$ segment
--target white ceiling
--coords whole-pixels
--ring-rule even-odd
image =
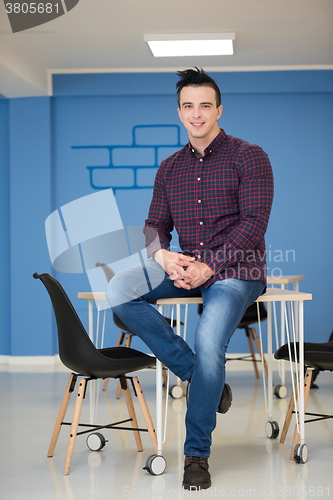
[[[301,69],[333,69],[333,0],[84,0],[79,0],[78,4],[64,15],[48,23],[22,32],[12,33],[3,2],[0,3],[0,93],[8,98],[30,96],[49,95],[52,91],[50,74],[58,72],[75,72],[174,71],[198,65],[209,71],[231,71]],[[236,32],[235,52],[233,56],[154,58],[147,44],[143,40],[143,35],[152,33],[221,32],[225,31]]]

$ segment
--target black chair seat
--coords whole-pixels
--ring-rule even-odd
[[[323,343],[314,343],[304,342],[304,365],[322,371],[333,371],[333,341]],[[282,346],[275,352],[274,356],[276,359],[287,360],[295,360],[295,350],[294,343],[290,343],[290,356],[289,353],[288,343]],[[296,341],[296,359],[299,360],[299,343]]]
[[[112,348],[97,349],[92,353],[86,350],[80,353],[79,359],[68,358],[65,354],[60,354],[60,358],[63,364],[76,373],[94,379],[103,378],[118,378],[123,375],[139,370],[147,368],[154,367],[157,360],[153,357],[131,348],[121,347],[110,347]]]
[[[312,382],[314,373],[318,373],[321,371],[333,371],[333,340],[325,343],[316,343],[304,342],[304,365],[306,369],[304,377],[304,388],[295,387],[295,394],[292,394],[290,400],[281,435],[280,443],[284,443],[287,435],[293,413],[297,413],[295,406],[295,400],[297,400],[299,390],[303,390],[304,410],[305,415],[311,416],[311,420],[305,420],[304,423],[319,421],[333,418],[333,415],[313,413],[306,412],[306,408],[310,389],[313,387]],[[274,357],[279,360],[294,361],[299,362],[299,342],[292,342],[289,347],[286,343],[275,352]],[[300,449],[299,439],[300,435],[296,425],[291,448],[290,458],[299,463],[304,463],[302,457],[297,453]]]
[[[248,326],[258,323],[258,318],[257,303],[255,302],[248,307],[244,314],[244,315],[237,328],[242,329],[246,328]],[[260,320],[266,320],[267,318],[267,311],[263,303],[261,301],[259,304],[259,308]]]

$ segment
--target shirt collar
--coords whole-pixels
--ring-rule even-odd
[[[220,148],[222,144],[226,137],[226,132],[222,129],[221,128],[220,132],[213,140],[204,150],[205,156],[207,156],[211,154],[216,150]],[[201,157],[200,153],[198,153],[196,149],[192,146],[190,142],[188,144],[189,151],[197,157]]]

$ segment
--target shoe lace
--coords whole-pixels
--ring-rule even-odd
[[[185,469],[186,468],[187,468],[193,463],[197,463],[206,471],[208,470],[208,466],[207,459],[203,457],[200,457],[194,456],[192,457],[186,457]]]

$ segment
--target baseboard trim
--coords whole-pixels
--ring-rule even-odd
[[[70,372],[62,363],[60,359],[58,354],[50,356],[20,356],[0,355],[0,371],[19,372]]]
[[[249,356],[249,353],[227,353],[226,358],[227,356],[226,371],[253,371],[254,369],[252,360]],[[258,353],[256,356],[257,361],[256,362],[259,372],[263,372],[263,364],[260,359]],[[273,371],[277,371],[279,368],[279,361],[273,358],[272,363]],[[284,367],[285,371],[289,370],[289,362],[284,362]],[[238,358],[245,357],[246,355],[247,359],[242,360]],[[266,356],[268,354],[263,354]]]
[[[58,354],[51,356],[20,356],[0,355],[0,371],[19,372],[70,372],[62,363]],[[245,361],[239,360],[242,356],[247,356],[249,353],[228,353],[227,356],[228,361],[226,367],[227,371],[253,371],[252,360]],[[273,371],[278,370],[279,365],[277,360],[273,359]],[[257,355],[259,372],[261,372],[263,368],[258,356]],[[289,363],[285,362],[285,370],[289,371]]]

